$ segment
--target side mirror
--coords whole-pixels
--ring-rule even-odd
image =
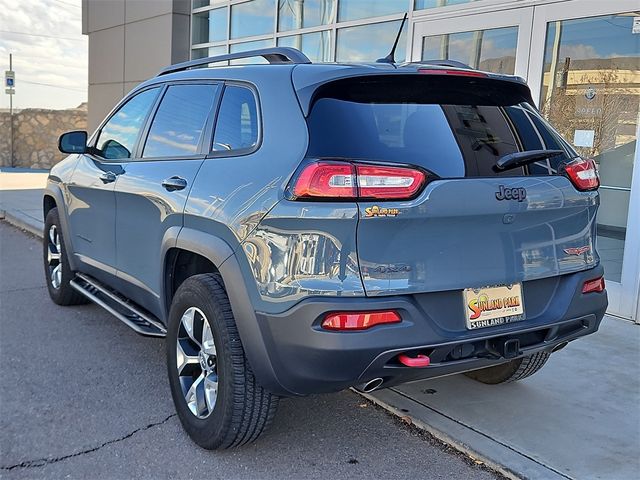
[[[87,152],[87,143],[88,135],[86,131],[73,131],[62,134],[59,138],[58,148],[61,152],[71,154],[81,154]]]

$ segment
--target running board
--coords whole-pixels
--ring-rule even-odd
[[[83,274],[77,273],[75,278],[69,284],[76,290],[95,303],[102,307],[128,326],[141,335],[157,337],[166,337],[166,329],[153,315],[143,310],[124,297],[112,291],[93,278]]]

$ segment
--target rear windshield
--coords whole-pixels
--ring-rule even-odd
[[[334,82],[318,89],[308,119],[310,138],[308,156],[320,158],[340,158],[382,161],[418,165],[442,178],[473,176],[524,175],[530,174],[543,175],[555,174],[559,164],[578,155],[546,122],[529,103],[528,95],[517,85],[509,92],[510,86],[494,80],[458,78],[453,79],[429,78],[425,75],[397,76],[390,77],[362,77]],[[564,153],[536,163],[498,173],[493,168],[499,158],[511,153],[539,149],[562,150]]]

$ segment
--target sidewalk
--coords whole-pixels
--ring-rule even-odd
[[[598,333],[571,343],[564,349],[554,354],[542,370],[526,380],[512,384],[497,386],[484,385],[460,375],[409,384],[373,393],[370,398],[401,416],[410,416],[417,425],[506,474],[505,469],[522,477],[533,479],[560,479],[564,478],[622,480],[639,478],[640,469],[640,327],[628,321],[606,316]]]
[[[40,170],[36,171],[25,169],[16,169],[1,167],[0,172],[0,218],[4,218],[19,227],[38,235],[43,231],[44,223],[42,216],[42,190],[45,185],[48,172]]]
[[[549,362],[539,373],[519,383],[500,386],[489,386],[480,384],[460,375],[409,384],[365,395],[385,408],[406,419],[456,448],[467,453],[510,477],[536,479],[601,479],[622,480],[639,478],[640,465],[640,326],[607,315],[598,333],[575,342],[553,355]],[[0,174],[0,211],[5,211],[6,220],[28,230],[42,234],[41,191],[47,173],[30,173],[2,170]]]

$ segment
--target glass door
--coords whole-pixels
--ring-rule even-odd
[[[532,44],[529,72],[529,83],[541,111],[582,156],[592,158],[598,163],[601,182],[601,203],[597,219],[598,231],[598,248],[605,271],[610,303],[608,312],[628,318],[637,318],[640,265],[640,171],[637,142],[640,112],[640,12],[637,1],[595,2],[574,0],[535,8],[533,34],[541,42]]]
[[[438,59],[447,59],[459,61],[475,68],[498,73],[515,74],[526,78],[528,71],[528,59],[533,13],[533,7],[504,10],[496,13],[477,13],[433,20],[425,19],[415,16],[411,61]]]

